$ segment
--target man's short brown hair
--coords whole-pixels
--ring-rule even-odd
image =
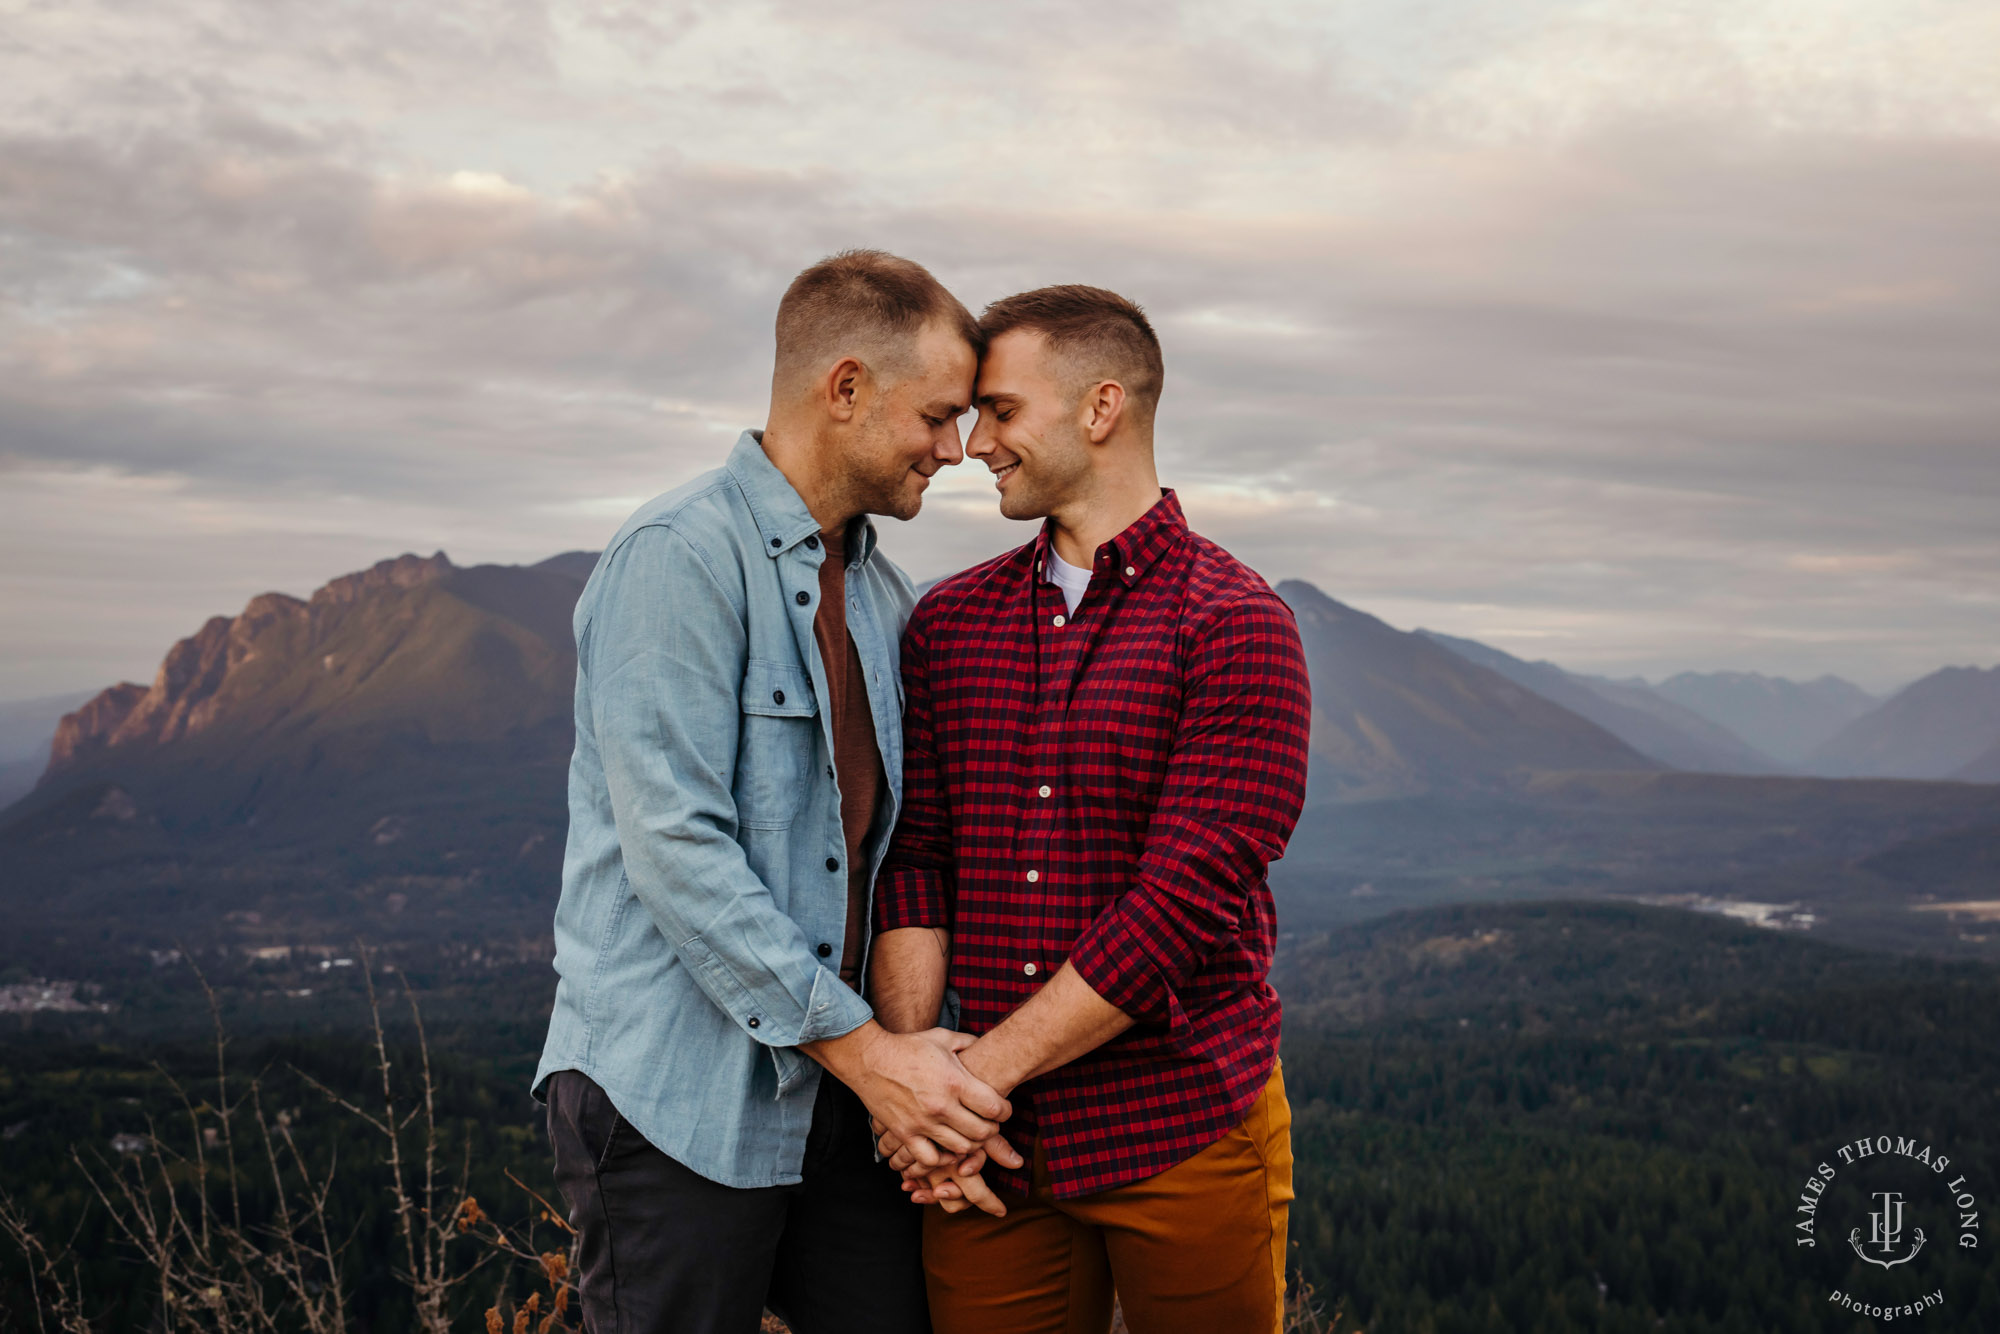
[[[977,352],[982,346],[977,324],[968,310],[919,263],[873,249],[850,249],[831,255],[798,274],[780,301],[776,319],[776,357],[778,378],[800,371],[816,371],[821,363],[838,354],[858,355],[875,370],[899,375],[912,367],[911,346],[921,330],[933,321],[944,321]]]
[[[1069,283],[1020,293],[992,303],[984,311],[977,326],[986,343],[1019,328],[1043,334],[1055,356],[1068,368],[1074,391],[1105,380],[1116,380],[1125,388],[1140,421],[1151,422],[1163,387],[1164,365],[1159,339],[1141,307],[1111,290]]]

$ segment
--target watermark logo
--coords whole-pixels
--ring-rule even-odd
[[[1841,1145],[1815,1167],[1802,1186],[1794,1212],[1794,1243],[1798,1251],[1818,1253],[1813,1264],[1830,1283],[1827,1301],[1849,1312],[1885,1321],[1922,1315],[1946,1305],[1945,1275],[1964,1270],[1963,1260],[1978,1256],[1983,1233],[1977,1192],[1967,1173],[1954,1167],[1951,1155],[1918,1138],[1887,1134],[1864,1137]]]
[[[1871,1229],[1868,1247],[1881,1251],[1881,1255],[1872,1255],[1864,1248],[1858,1226],[1851,1232],[1849,1240],[1856,1254],[1867,1263],[1889,1268],[1906,1263],[1920,1251],[1926,1239],[1921,1227],[1914,1230],[1914,1243],[1907,1252],[1896,1256],[1889,1255],[1899,1247],[1903,1232],[1904,1198],[1900,1191],[1877,1191],[1874,1196],[1881,1206],[1870,1214]]]

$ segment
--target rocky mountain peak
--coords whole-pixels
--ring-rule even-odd
[[[289,656],[310,645],[325,617],[384,592],[417,587],[447,576],[456,568],[441,550],[426,559],[410,552],[326,583],[306,601],[277,591],[258,595],[236,617],[216,616],[167,651],[150,689],[126,682],[104,691],[59,723],[46,774],[55,774],[111,748],[171,742],[201,732],[216,719],[224,683],[266,652]]]
[[[125,681],[106,689],[60,720],[52,746],[51,767],[85,760],[107,747],[111,736],[148,693],[147,686]]]
[[[313,606],[340,605],[360,600],[372,593],[390,588],[411,588],[444,577],[456,568],[441,549],[427,559],[410,553],[378,562],[367,570],[346,575],[332,580],[313,593],[311,600]]]

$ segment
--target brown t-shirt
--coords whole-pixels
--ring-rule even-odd
[[[827,674],[827,697],[822,703],[829,713],[841,799],[841,810],[849,888],[847,917],[839,976],[858,991],[868,914],[867,853],[863,845],[874,819],[886,781],[878,748],[864,670],[845,619],[846,535],[822,532],[825,559],[819,571],[820,601],[814,624],[815,639]]]

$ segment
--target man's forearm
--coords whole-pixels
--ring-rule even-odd
[[[949,936],[945,929],[933,927],[910,927],[885,931],[874,939],[869,988],[877,1021],[891,1032],[905,1033],[925,1031],[937,1025],[946,986]]]
[[[1135,1020],[1097,994],[1067,962],[1052,980],[1001,1023],[960,1054],[967,1068],[1005,1096],[1030,1078],[1059,1068],[1094,1050],[1134,1025]]]

